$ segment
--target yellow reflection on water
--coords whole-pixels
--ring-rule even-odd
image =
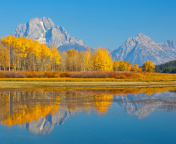
[[[41,118],[45,118],[48,114],[55,115],[59,108],[65,109],[69,109],[71,111],[79,110],[80,111],[86,111],[88,114],[92,110],[96,111],[99,114],[105,114],[110,106],[111,107],[113,99],[113,95],[134,94],[145,93],[149,95],[153,93],[170,90],[175,91],[176,87],[164,87],[162,88],[128,88],[106,89],[66,89],[62,90],[58,89],[36,90],[29,90],[7,91],[0,91],[0,118],[1,124],[9,126],[9,127],[17,124],[21,125],[35,121],[39,120]]]

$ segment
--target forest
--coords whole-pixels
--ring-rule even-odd
[[[132,66],[128,61],[113,61],[107,50],[104,48],[99,47],[96,51],[91,51],[89,46],[86,51],[82,51],[78,52],[78,51],[74,49],[70,49],[67,53],[65,51],[59,52],[55,46],[49,48],[45,44],[41,44],[37,41],[23,37],[18,38],[11,35],[1,37],[0,46],[0,66],[1,70],[8,71],[46,71],[44,72],[51,71],[53,72],[58,71],[63,72],[86,71],[134,71],[138,72],[143,70],[144,71],[152,72],[155,67],[151,61],[148,61],[144,64],[142,69],[136,64]]]
[[[176,73],[176,60],[172,61],[159,65],[157,65],[155,66],[155,70],[156,72],[165,73]]]

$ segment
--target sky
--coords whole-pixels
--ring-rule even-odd
[[[176,40],[176,0],[0,0],[0,37],[5,35],[12,34],[15,30],[16,26],[21,23],[23,24],[27,22],[31,19],[35,17],[48,17],[54,22],[56,26],[63,26],[68,33],[73,36],[81,38],[87,45],[93,48],[97,48],[98,46],[107,48],[108,49],[116,49],[125,42],[126,39],[130,37],[135,37],[138,33],[142,33],[152,38],[156,42],[163,42],[167,40]]]

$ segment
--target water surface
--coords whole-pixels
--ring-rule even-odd
[[[55,144],[99,144],[97,143],[106,144],[155,144],[176,143],[175,136],[176,138],[176,92],[176,88],[120,88],[116,89],[49,89],[27,90],[0,90],[0,134],[1,144],[46,144],[50,143]]]

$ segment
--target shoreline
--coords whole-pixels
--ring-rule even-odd
[[[154,82],[150,82],[128,81],[124,82],[116,81],[98,81],[100,82],[92,81],[88,81],[90,82],[85,81],[79,82],[80,81],[68,82],[60,82],[54,81],[56,82],[50,81],[0,81],[0,89],[17,89],[40,88],[111,88],[128,87],[176,87],[176,81],[166,81]]]

